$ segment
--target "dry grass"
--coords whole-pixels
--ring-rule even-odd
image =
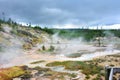
[[[1,69],[0,70],[0,80],[11,80],[12,78],[20,76],[24,74],[26,72],[20,67],[11,67],[13,68]]]

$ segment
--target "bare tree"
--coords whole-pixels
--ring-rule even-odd
[[[5,13],[3,12],[2,11],[3,21],[5,21]]]

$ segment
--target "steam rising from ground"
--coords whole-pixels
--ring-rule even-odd
[[[22,41],[21,43],[20,39],[14,38],[9,38],[9,43],[6,44],[5,42],[3,47],[3,45],[1,45],[2,49],[2,51],[0,53],[0,63],[1,65],[6,64],[12,63],[10,62],[17,57],[22,55],[23,53],[23,51],[21,47]],[[19,62],[18,61],[18,63],[19,63]]]
[[[9,48],[4,49],[4,51],[0,53],[1,57],[0,55],[0,64],[7,64],[11,62],[14,58],[20,56],[22,52],[19,48],[13,47]]]
[[[4,27],[5,31],[4,35],[8,35],[8,37],[7,37],[9,40],[11,45],[9,46],[4,46],[4,47],[1,45],[3,47],[3,51],[1,52],[0,53],[0,63],[2,67],[7,67],[15,65],[24,64],[25,64],[31,60],[33,60],[33,57],[36,56],[38,56],[34,59],[43,60],[50,60],[50,59],[54,61],[59,60],[88,60],[101,56],[109,55],[114,54],[120,53],[120,52],[116,46],[117,42],[120,42],[120,39],[116,37],[114,37],[114,35],[109,32],[105,32],[106,34],[103,41],[104,42],[106,47],[99,47],[93,46],[94,44],[94,42],[85,42],[85,41],[82,37],[70,39],[71,40],[64,38],[64,39],[58,36],[58,33],[54,34],[51,38],[44,36],[46,38],[46,42],[42,44],[40,44],[36,47],[33,48],[35,49],[31,49],[29,53],[24,51],[21,47],[23,43],[22,44],[22,40],[13,36],[11,38],[10,31],[11,29],[7,27]],[[41,49],[43,45],[47,48],[49,48],[51,45],[54,46],[55,50],[51,52],[45,52],[45,54],[44,55],[41,51],[39,54],[36,54],[36,50]],[[82,55],[79,56],[74,58],[68,57],[68,55],[73,55],[77,53]],[[32,54],[29,54],[30,53]]]
[[[55,53],[58,60],[62,60],[60,59],[65,60],[88,60],[98,57],[102,56],[115,54],[120,53],[119,49],[117,48],[116,47],[118,43],[120,40],[120,39],[114,36],[115,35],[111,33],[108,31],[103,32],[107,35],[104,38],[103,36],[101,41],[104,46],[102,47],[97,47],[92,45],[97,44],[99,43],[94,43],[94,41],[89,42],[85,42],[85,41],[82,37],[76,38],[71,39],[69,40],[65,38],[63,39],[58,36],[58,33],[52,36],[52,42],[50,43],[41,44],[48,48],[51,45],[55,47],[55,48],[54,52],[50,52],[53,53]],[[75,55],[79,55],[73,58],[69,57],[67,57],[70,55],[74,56]],[[39,48],[41,47],[40,45]]]
[[[13,63],[11,63],[13,59],[15,59],[17,57],[22,55],[23,53],[23,51],[21,47],[22,46],[22,42],[21,38],[15,37],[17,36],[11,35],[10,31],[11,33],[12,28],[6,25],[4,25],[3,30],[5,31],[2,32],[1,30],[0,35],[0,49],[1,47],[0,56],[0,67],[4,66],[2,65],[6,65],[11,66],[9,64],[13,65],[11,64]]]

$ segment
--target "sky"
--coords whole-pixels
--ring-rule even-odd
[[[5,17],[6,19],[9,18],[13,19],[13,20],[23,24],[31,23],[33,25],[38,25],[47,27],[52,28],[50,27],[57,28],[78,28],[85,27],[96,28],[96,26],[99,26],[100,29],[101,25],[103,28],[115,28],[120,29],[120,0],[0,0],[0,18],[4,18],[3,17],[2,13],[4,12],[5,13]]]

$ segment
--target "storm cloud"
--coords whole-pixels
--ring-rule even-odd
[[[2,18],[2,12],[4,12],[6,18],[11,18],[16,21],[19,22],[29,23],[43,25],[53,26],[54,25],[64,25],[68,24],[79,25],[87,25],[91,26],[100,25],[109,25],[120,24],[120,4],[119,6],[120,0],[0,0],[0,18]]]

